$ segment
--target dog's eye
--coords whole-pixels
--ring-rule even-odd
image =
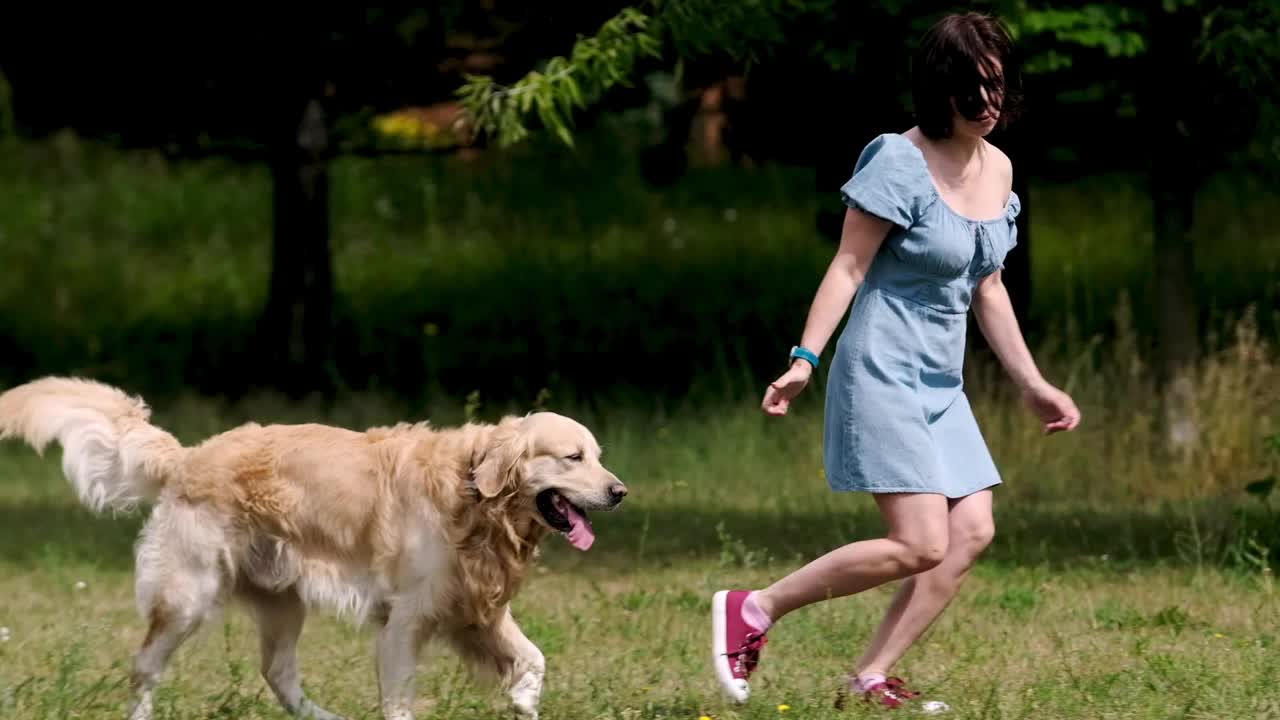
[[[572,462],[581,462],[583,458],[583,453],[576,453],[565,457],[565,459]]]

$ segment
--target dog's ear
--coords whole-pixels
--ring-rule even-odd
[[[483,497],[490,498],[497,496],[505,489],[513,489],[518,481],[518,468],[526,453],[527,447],[527,439],[521,429],[521,420],[510,417],[503,419],[493,431],[489,439],[480,449],[472,471],[476,488]]]

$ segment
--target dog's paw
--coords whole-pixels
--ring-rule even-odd
[[[539,700],[537,695],[525,695],[513,694],[512,705],[515,716],[518,720],[537,720]]]
[[[150,692],[145,692],[134,702],[129,715],[129,720],[152,720],[153,714],[153,708],[151,694]]]
[[[346,720],[343,716],[337,715],[328,711],[321,706],[317,705],[308,698],[303,698],[297,710],[293,715],[300,720]]]

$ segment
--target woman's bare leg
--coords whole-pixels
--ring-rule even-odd
[[[823,600],[855,594],[891,581],[935,568],[948,556],[948,502],[944,496],[936,494],[876,494],[876,501],[888,527],[887,537],[851,543],[829,552],[756,593],[754,602],[774,621],[801,607]]]
[[[886,674],[939,616],[955,596],[977,559],[990,543],[994,534],[991,490],[985,490],[952,503],[949,515],[949,539],[945,558],[936,567],[907,579],[895,596],[870,644],[855,666],[856,675]]]
[[[776,620],[801,607],[824,600],[854,594],[893,580],[932,569],[944,560],[947,554],[949,504],[945,496],[938,494],[876,494],[876,501],[888,528],[887,537],[852,543],[836,549],[802,567],[760,591],[722,590],[713,594],[711,614],[713,668],[723,690],[736,702],[745,702],[749,695],[749,678],[758,665],[768,630]]]

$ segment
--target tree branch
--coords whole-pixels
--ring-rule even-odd
[[[658,57],[660,42],[655,19],[634,8],[626,8],[603,24],[594,37],[579,37],[568,57],[558,56],[548,59],[541,71],[532,71],[511,86],[501,86],[488,76],[467,75],[467,83],[456,92],[476,132],[496,136],[500,145],[507,146],[524,139],[528,134],[523,118],[536,111],[544,127],[553,132],[566,144],[572,146],[573,142],[569,126],[573,109],[586,107],[615,85],[629,85],[631,72],[642,57]]]

